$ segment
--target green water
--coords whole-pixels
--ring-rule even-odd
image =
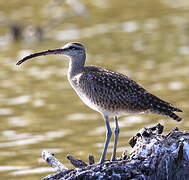
[[[152,1],[147,1],[97,0],[91,1],[83,0],[80,11],[73,5],[60,1],[35,0],[31,1],[13,0],[9,1],[1,0],[0,6],[0,81],[0,179],[39,179],[53,171],[40,157],[41,150],[46,149],[52,152],[68,166],[71,167],[65,157],[69,153],[86,161],[88,154],[93,154],[98,161],[105,137],[104,123],[100,114],[88,108],[82,103],[68,83],[66,75],[68,66],[66,58],[56,55],[36,58],[19,67],[15,65],[16,61],[32,52],[60,47],[70,41],[77,41],[83,43],[87,49],[87,64],[92,64],[107,67],[126,74],[141,84],[148,90],[167,101],[182,109],[185,112],[179,115],[185,120],[180,123],[175,122],[169,118],[158,115],[130,115],[119,118],[121,129],[118,152],[119,157],[122,151],[129,147],[128,141],[140,128],[160,122],[164,125],[166,132],[177,126],[183,130],[189,130],[189,84],[189,3],[185,1],[156,0]],[[19,41],[14,41],[10,29],[11,22],[17,22],[24,28],[22,36]],[[36,26],[42,27],[45,35],[38,41],[32,30]],[[111,142],[109,153],[113,149]],[[112,119],[111,126],[115,127]]]

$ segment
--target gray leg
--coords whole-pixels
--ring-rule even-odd
[[[100,160],[100,164],[104,162],[105,160],[107,150],[110,140],[112,133],[109,122],[108,116],[103,116],[104,120],[105,120],[106,130],[106,137],[104,147]]]
[[[115,133],[114,142],[113,151],[112,155],[111,160],[112,161],[116,160],[116,154],[118,139],[120,130],[119,127],[118,120],[117,116],[114,117],[115,123],[116,127],[115,125],[114,135]]]

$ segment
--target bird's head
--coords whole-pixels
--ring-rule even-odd
[[[21,64],[29,59],[39,56],[47,55],[52,54],[62,54],[66,56],[72,58],[72,57],[83,56],[81,55],[85,56],[85,48],[82,44],[78,43],[74,43],[70,42],[72,43],[68,43],[61,48],[50,50],[34,53],[29,55],[25,57],[19,61],[18,60],[17,65],[20,65]]]
[[[66,55],[64,56],[73,57],[83,55],[85,52],[85,48],[82,44],[78,43],[68,43],[62,47],[62,54]]]

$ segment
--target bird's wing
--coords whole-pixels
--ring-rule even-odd
[[[143,96],[147,91],[135,82],[126,76],[122,74],[114,72],[107,70],[103,70],[105,71],[92,71],[85,73],[81,76],[80,77],[79,83],[81,87],[83,92],[94,102],[98,104],[105,104],[109,106],[113,106],[116,108],[126,108],[129,110],[143,111],[147,109],[148,109],[148,104],[145,100]]]
[[[162,113],[167,110],[172,111],[181,111],[168,103],[153,95],[146,90],[140,85],[131,79],[127,76],[116,72],[104,69],[103,69],[96,71],[96,70],[85,73],[81,76],[80,83],[83,84],[83,90],[86,94],[88,96],[95,102],[99,104],[106,104],[113,107],[117,108],[124,107],[131,111],[152,111],[158,113]]]

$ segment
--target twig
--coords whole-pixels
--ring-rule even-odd
[[[85,162],[79,159],[77,159],[70,155],[67,155],[67,158],[73,166],[80,168],[83,167],[88,166]]]
[[[68,168],[54,157],[54,154],[51,153],[45,150],[43,150],[41,155],[44,160],[52,167],[56,169],[58,171],[63,171],[68,170]]]
[[[89,165],[91,165],[95,164],[94,156],[93,155],[89,155],[88,158],[89,161]]]

